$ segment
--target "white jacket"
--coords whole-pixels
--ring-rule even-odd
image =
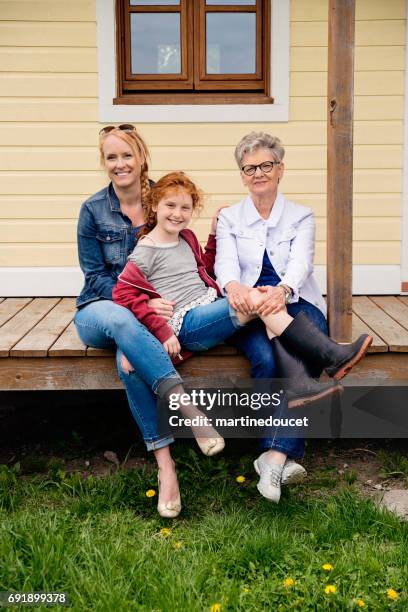
[[[315,235],[315,226],[314,215],[311,209],[287,200],[282,194],[278,193],[269,218],[263,220],[249,195],[239,203],[221,211],[217,225],[217,243],[215,269],[218,283],[223,291],[228,282],[235,281],[248,286],[254,286],[260,276],[265,248],[273,266],[281,279],[281,283],[290,286],[294,292],[291,302],[297,302],[301,297],[316,306],[326,315],[326,304],[313,275],[313,266]]]

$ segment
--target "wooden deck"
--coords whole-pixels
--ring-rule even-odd
[[[74,328],[75,298],[0,298],[0,390],[38,390],[111,389],[122,388],[117,376],[112,352],[86,347],[79,339]],[[374,336],[374,342],[366,359],[354,369],[352,375],[357,378],[366,377],[381,379],[393,378],[402,380],[408,378],[408,297],[398,296],[355,296],[353,300],[353,338],[366,331]],[[222,346],[187,360],[179,369],[186,378],[212,379],[215,373],[237,377],[249,372],[248,362],[231,347]]]

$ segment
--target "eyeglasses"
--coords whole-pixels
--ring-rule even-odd
[[[268,173],[272,171],[273,167],[281,164],[281,161],[267,161],[257,165],[246,165],[240,168],[244,174],[248,176],[253,176],[258,168],[264,173]]]
[[[113,130],[118,129],[125,132],[131,132],[136,131],[136,129],[134,125],[130,124],[122,124],[118,126],[111,125],[107,126],[106,126],[100,130],[99,134],[100,136],[105,135],[109,133]]]

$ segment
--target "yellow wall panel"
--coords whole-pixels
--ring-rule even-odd
[[[361,265],[398,265],[400,262],[400,242],[379,242],[353,242],[353,263]],[[323,266],[326,262],[326,244],[322,242],[317,242],[315,252],[315,264]]]
[[[47,131],[54,134],[53,144],[59,144],[60,140],[56,140],[61,125],[62,140],[60,144],[70,144],[65,142],[63,136],[67,121],[96,121],[97,115],[97,102],[95,98],[88,99],[84,98],[67,100],[62,98],[4,98],[0,98],[0,116],[3,122],[12,122],[14,124],[0,123],[1,134],[5,134],[7,130],[11,133],[25,132],[35,134],[40,130],[46,139]],[[89,134],[87,142],[96,142],[97,129],[95,126],[93,135]],[[43,125],[39,122],[65,122],[56,127],[51,124]],[[25,144],[29,145],[30,141],[28,135]],[[83,128],[87,134],[87,128],[85,124]],[[34,122],[28,125],[22,122]],[[0,142],[4,141],[0,137]]]
[[[361,71],[355,73],[355,81],[354,86],[356,95],[364,96],[382,95],[386,90],[391,95],[403,95],[404,91],[404,75],[403,71],[382,71]],[[326,72],[291,72],[291,91],[294,96],[320,96],[325,94],[327,90],[327,76]]]
[[[0,166],[4,171],[15,170],[38,170],[42,171],[53,170],[99,170],[99,156],[96,147],[71,148],[39,147],[34,146],[29,148],[13,147],[8,147],[0,148]]]
[[[28,196],[8,196],[0,195],[0,218],[5,219],[43,219],[47,220],[54,219],[77,219],[81,203],[88,197],[87,195],[69,196],[54,195]]]
[[[381,46],[361,46],[355,48],[355,71],[367,71],[404,70],[405,60],[403,46],[391,46],[387,47]],[[294,71],[315,71],[319,72],[327,70],[328,53],[323,51],[321,47],[293,47],[291,51],[291,69]]]
[[[77,247],[76,243],[46,244],[37,244],[29,243],[23,244],[17,243],[11,244],[0,245],[0,266],[21,267],[49,267],[51,261],[54,267],[63,266],[78,266]]]
[[[82,146],[92,147],[96,151],[98,140],[98,131],[100,128],[99,124],[75,123],[43,123],[39,121],[35,123],[0,123],[0,143],[4,146],[14,146],[25,147],[28,151],[31,147],[46,146],[57,146],[61,147]],[[78,105],[84,112],[88,109],[89,114],[91,114],[89,106],[93,106],[85,104]],[[67,105],[67,110],[71,109],[71,105]]]
[[[55,220],[43,219],[39,220],[35,219],[25,220],[2,220],[0,227],[0,243],[60,243],[75,242],[76,238],[76,220],[70,219]]]
[[[376,193],[371,193],[367,194],[361,193],[355,193],[353,199],[353,212],[356,217],[400,217],[401,211],[401,197],[399,193],[390,194]],[[298,203],[312,208],[317,217],[325,217],[327,209],[327,199],[326,194],[293,194],[285,190],[285,195]],[[378,219],[378,223],[382,225],[382,219]]]
[[[87,194],[91,194],[102,188],[106,182],[105,178],[101,172],[46,172],[0,172],[1,193],[5,195],[44,195],[63,194],[68,195]]]
[[[381,225],[376,218],[365,218],[355,217],[353,221],[353,239],[355,242],[384,241],[392,241],[399,242],[400,236],[400,223],[398,217],[386,218],[381,218]],[[316,240],[325,242],[327,233],[326,218],[317,218],[316,223]]]
[[[364,120],[390,120],[403,118],[403,96],[376,96],[374,105],[372,96],[355,96],[354,101],[354,117],[355,121]],[[327,111],[327,98],[324,96],[307,97],[303,96],[296,97],[292,96],[290,102],[290,115],[291,121],[320,121],[325,120]]]
[[[61,74],[57,75],[53,74],[35,73],[3,73],[0,74],[0,91],[5,95],[12,97],[65,97],[84,98],[97,96],[97,82],[96,75],[92,74]]]
[[[391,144],[403,144],[403,121],[361,121],[354,124],[354,143],[367,145],[384,143]],[[374,105],[376,100],[374,97],[372,102]]]
[[[356,39],[355,41],[357,46],[384,46],[395,45],[400,46],[405,44],[405,21],[403,19],[399,20],[356,21]],[[291,22],[291,45],[294,47],[326,47],[328,38],[327,21]]]
[[[405,4],[404,0],[393,0],[390,2],[384,2],[384,0],[356,0],[356,20],[378,20],[401,19],[405,19]],[[291,19],[294,21],[323,21],[327,20],[328,10],[328,0],[291,0]]]
[[[96,17],[95,12],[95,4],[94,0],[10,0],[0,0],[0,15],[2,20],[19,21],[61,21],[78,22],[95,21]]]
[[[26,22],[0,21],[0,40],[2,46],[21,47],[30,47],[34,46],[41,47],[48,46],[52,47],[56,46],[63,47],[96,47],[96,23],[84,23],[32,22]],[[19,0],[14,0],[17,4]]]
[[[26,47],[22,48],[18,47],[4,47],[0,49],[0,71],[5,72],[51,72],[60,73],[64,72],[91,73],[95,73],[97,69],[96,53],[96,49],[89,48],[47,47],[43,48],[33,47],[32,48]]]

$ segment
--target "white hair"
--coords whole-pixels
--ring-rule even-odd
[[[264,132],[257,132],[253,131],[242,138],[236,147],[235,152],[235,158],[239,168],[241,168],[244,156],[253,152],[259,149],[266,149],[270,151],[277,161],[282,161],[284,157],[285,151],[281,141],[279,138]]]

